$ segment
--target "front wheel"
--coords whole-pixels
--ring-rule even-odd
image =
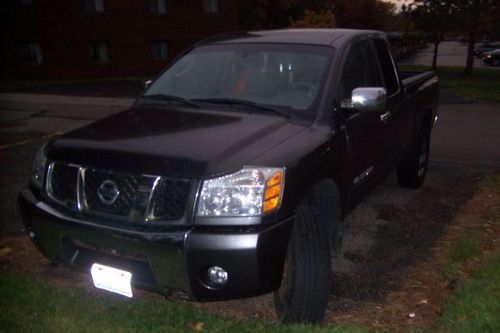
[[[274,294],[276,312],[279,319],[285,323],[298,323],[302,322],[317,323],[322,320],[328,303],[331,280],[329,234],[324,226],[318,219],[311,206],[303,205],[298,208],[296,217],[292,230],[284,268],[281,286]]]
[[[430,134],[431,130],[429,122],[424,122],[420,129],[418,137],[411,152],[400,164],[397,169],[397,176],[399,184],[403,187],[416,189],[421,187],[426,175],[429,161],[430,145]]]

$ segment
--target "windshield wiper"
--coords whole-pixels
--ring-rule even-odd
[[[141,96],[141,98],[146,99],[152,99],[157,100],[168,101],[177,102],[186,105],[198,108],[200,108],[200,105],[182,97],[178,96],[163,94],[154,94],[150,95],[145,95]]]
[[[278,109],[269,106],[263,105],[250,101],[237,99],[227,98],[201,98],[199,99],[193,99],[193,101],[200,102],[212,103],[216,104],[235,105],[240,105],[249,107],[270,113],[273,113],[290,119],[290,114],[283,112]]]

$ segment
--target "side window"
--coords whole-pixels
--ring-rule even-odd
[[[343,67],[340,85],[340,91],[339,93],[341,100],[350,99],[353,89],[361,87],[382,87],[382,81],[380,77],[379,66],[376,60],[376,56],[371,43],[369,40],[363,40],[352,45],[351,49],[349,51]]]
[[[398,91],[399,85],[397,77],[393,63],[391,60],[392,58],[389,50],[387,45],[385,41],[381,39],[375,39],[374,42],[375,47],[381,67],[388,95],[392,95]]]

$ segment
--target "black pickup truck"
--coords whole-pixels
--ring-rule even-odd
[[[434,73],[400,73],[392,58],[385,35],[377,31],[304,29],[251,32],[217,36],[201,42],[188,50],[156,77],[130,109],[57,138],[42,148],[37,155],[30,185],[19,195],[19,204],[29,236],[50,260],[88,271],[96,287],[132,297],[132,286],[167,294],[173,293],[198,301],[231,299],[274,292],[277,315],[284,322],[321,322],[328,300],[331,281],[331,256],[341,254],[342,222],[347,213],[378,183],[395,170],[400,185],[411,188],[420,188],[427,171],[431,130],[437,117],[438,81]]]

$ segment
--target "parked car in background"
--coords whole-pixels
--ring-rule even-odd
[[[474,49],[474,53],[478,58],[482,58],[484,54],[484,52],[488,52],[500,48],[500,42],[494,42],[490,43],[484,43],[479,45]]]
[[[489,52],[485,52],[483,56],[483,62],[490,65],[495,66],[500,66],[500,48]]]

